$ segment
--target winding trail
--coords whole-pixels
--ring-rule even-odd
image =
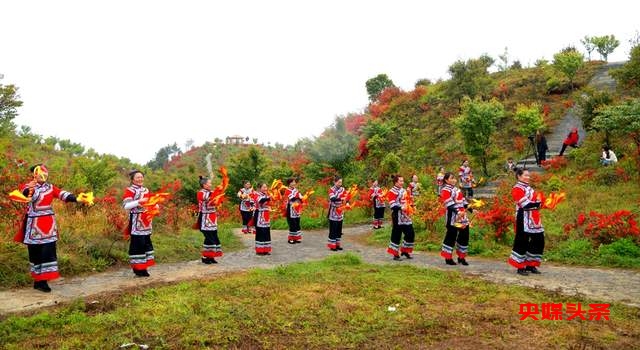
[[[567,110],[565,114],[559,122],[551,128],[550,132],[546,136],[549,150],[547,152],[547,159],[551,159],[559,154],[564,140],[570,130],[574,127],[578,128],[580,143],[582,143],[586,136],[586,132],[579,114],[580,113],[578,105]],[[588,85],[596,90],[613,92],[615,90],[617,82],[610,75],[608,70],[621,67],[625,62],[605,63],[591,79]],[[494,180],[487,182],[486,185],[475,189],[475,198],[490,198],[494,197],[497,189],[505,177],[501,177]],[[517,167],[525,167],[530,171],[540,173],[545,171],[542,167],[537,166],[534,154],[530,154],[517,162]],[[571,148],[569,148],[564,152],[570,152]]]
[[[589,268],[542,264],[542,275],[518,276],[505,260],[498,260],[469,257],[470,266],[447,266],[436,253],[417,252],[412,260],[393,261],[384,248],[370,246],[362,243],[371,230],[369,224],[344,228],[344,252],[331,252],[326,248],[327,230],[316,230],[305,232],[303,243],[294,245],[286,244],[287,231],[277,230],[272,231],[273,253],[269,256],[256,256],[253,250],[253,235],[242,235],[238,228],[235,233],[246,247],[238,251],[227,253],[216,265],[204,265],[199,260],[159,265],[150,268],[151,278],[135,278],[130,269],[114,269],[110,271],[83,277],[62,278],[51,283],[53,291],[47,294],[28,288],[0,291],[0,315],[23,312],[69,302],[84,297],[88,302],[99,301],[101,295],[152,285],[165,284],[202,278],[213,278],[217,275],[257,268],[270,268],[290,263],[319,260],[329,255],[350,252],[358,254],[368,263],[381,264],[409,264],[424,268],[433,268],[446,271],[454,271],[482,278],[495,283],[517,285],[557,292],[568,295],[579,295],[605,302],[619,302],[640,308],[640,271],[617,269]]]

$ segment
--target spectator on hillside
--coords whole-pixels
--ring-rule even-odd
[[[563,143],[559,156],[563,156],[564,151],[566,150],[567,146],[570,146],[574,148],[578,148],[578,143],[579,139],[578,130],[576,127],[573,127],[571,131],[567,136],[563,142]]]
[[[516,165],[514,162],[512,157],[509,157],[504,167],[507,172],[508,173],[512,173],[515,169]]]
[[[612,151],[608,145],[605,145],[602,149],[602,154],[600,160],[601,164],[605,166],[612,165],[612,164],[617,163],[618,160],[616,154]]]
[[[536,142],[536,146],[538,155],[537,162],[538,160],[538,166],[540,166],[543,161],[546,161],[546,153],[548,149],[547,141],[545,136],[543,132],[539,131],[538,131],[535,138]]]

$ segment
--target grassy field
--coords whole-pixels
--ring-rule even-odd
[[[379,266],[364,264],[356,255],[340,254],[319,262],[296,264],[229,275],[213,279],[127,292],[118,295],[99,298],[99,302],[80,300],[64,307],[28,316],[12,316],[0,322],[0,346],[8,349],[53,348],[70,349],[83,348],[92,349],[115,348],[125,343],[147,344],[154,349],[228,348],[252,349],[317,348],[459,348],[463,347],[490,348],[629,349],[640,346],[640,310],[612,304],[610,321],[546,321],[520,320],[519,310],[522,303],[581,303],[587,310],[589,301],[579,297],[570,298],[519,287],[503,286],[453,273],[421,269],[410,266]]]

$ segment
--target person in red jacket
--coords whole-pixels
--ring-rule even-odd
[[[513,247],[508,263],[517,269],[517,273],[525,276],[531,273],[536,274],[540,273],[537,268],[541,262],[545,243],[544,236],[544,228],[541,221],[540,210],[542,203],[540,195],[533,190],[529,184],[530,176],[529,171],[518,167],[515,171],[517,182],[512,189],[512,195],[513,199],[516,203],[516,214],[515,235]]]
[[[578,129],[574,126],[563,142],[563,143],[559,156],[563,156],[564,151],[566,150],[567,146],[570,146],[574,148],[577,148],[579,139]]]
[[[20,192],[29,200],[27,210],[19,232],[14,238],[15,241],[27,245],[31,275],[34,280],[34,289],[44,292],[51,292],[48,281],[60,278],[58,267],[56,251],[56,242],[58,238],[58,230],[52,204],[54,198],[67,202],[77,202],[76,196],[47,182],[49,173],[45,165],[39,164],[30,168],[33,175],[33,180],[26,184],[20,186]]]

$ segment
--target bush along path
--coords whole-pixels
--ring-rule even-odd
[[[268,256],[256,256],[253,247],[253,235],[243,235],[238,228],[234,232],[242,238],[245,248],[225,255],[218,264],[206,265],[197,260],[187,262],[157,265],[150,269],[151,278],[134,277],[130,269],[119,269],[84,277],[62,278],[51,283],[52,292],[46,294],[29,288],[0,291],[0,315],[37,310],[41,308],[67,303],[82,297],[89,303],[100,303],[100,295],[115,293],[146,286],[168,284],[186,280],[215,277],[225,273],[244,271],[253,268],[269,268],[291,263],[318,260],[330,255],[352,252],[361,256],[366,262],[378,264],[409,264],[422,268],[433,268],[482,278],[495,283],[518,285],[570,295],[578,295],[604,302],[619,302],[640,308],[640,271],[574,267],[545,264],[541,267],[542,275],[518,276],[505,260],[494,260],[469,257],[470,266],[447,266],[438,254],[417,252],[412,260],[393,261],[384,248],[368,246],[360,243],[370,232],[370,225],[344,228],[344,252],[333,252],[326,249],[327,230],[317,230],[306,232],[302,244],[287,245],[287,231],[277,230],[272,231],[273,253]]]
[[[577,106],[572,106],[565,114],[558,124],[554,126],[546,136],[549,150],[547,152],[547,159],[557,156],[561,150],[562,144],[569,131],[574,127],[578,128],[579,140],[579,144],[583,142],[586,136],[586,132],[579,114],[579,110]],[[593,88],[599,90],[614,91],[616,87],[616,81],[609,74],[609,70],[620,67],[623,63],[608,63],[600,68],[588,84]],[[500,184],[506,177],[500,177],[500,178],[487,182],[485,186],[477,188],[474,192],[476,198],[493,198]],[[536,164],[535,156],[530,154],[526,157],[518,161],[516,166],[525,168],[532,172],[544,173],[544,169]],[[565,152],[569,152],[571,148],[569,147]]]

